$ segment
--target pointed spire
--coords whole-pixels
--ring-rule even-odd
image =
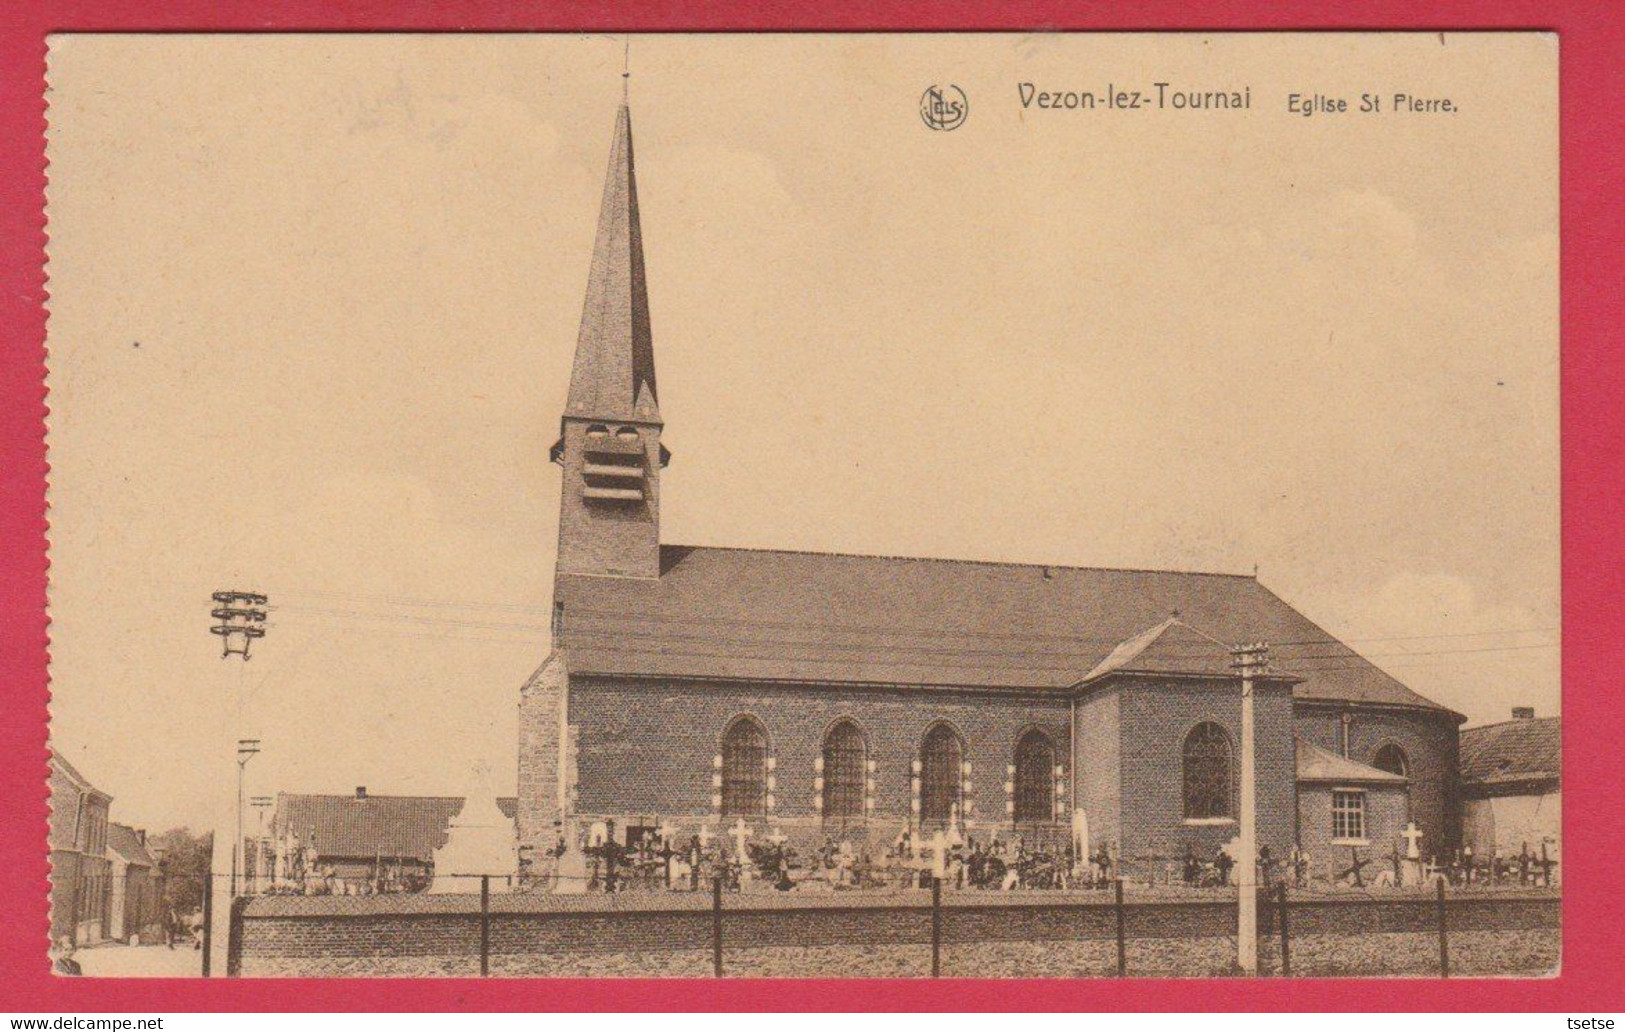
[[[629,106],[623,101],[618,112],[565,415],[580,418],[660,423],[636,186]]]

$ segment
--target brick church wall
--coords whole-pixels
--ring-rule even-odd
[[[1459,778],[1457,725],[1448,713],[1416,710],[1412,711],[1352,706],[1346,710],[1351,714],[1349,757],[1369,766],[1379,748],[1391,742],[1404,750],[1410,764],[1410,817],[1425,834],[1419,845],[1424,855],[1452,852],[1459,844]],[[1341,704],[1317,705],[1298,702],[1296,708],[1297,736],[1331,752],[1341,754]]]
[[[560,815],[558,796],[561,709],[566,699],[567,671],[563,654],[555,652],[532,677],[521,691],[518,721],[518,795],[516,822],[522,858],[529,859],[553,844],[553,823]]]
[[[1183,819],[1183,747],[1186,736],[1200,722],[1216,722],[1231,737],[1231,782],[1239,786],[1240,699],[1234,682],[1170,681],[1162,683],[1129,682],[1120,688],[1122,772],[1122,851],[1128,857],[1180,858],[1189,844],[1204,859],[1237,834],[1236,823],[1194,824]],[[1283,858],[1294,843],[1296,760],[1290,687],[1261,685],[1255,693],[1255,758],[1258,843]]]
[[[1119,698],[1115,688],[1106,688],[1080,700],[1077,705],[1077,762],[1079,770],[1079,799],[1089,818],[1091,850],[1097,842],[1117,843],[1121,836],[1119,810],[1122,788],[1121,752],[1122,740],[1119,730]]]
[[[875,762],[875,818],[902,823],[910,813],[911,764],[929,727],[941,720],[953,726],[965,743],[965,759],[971,763],[971,818],[984,825],[1005,820],[1005,781],[1019,735],[1034,724],[1049,732],[1060,764],[1067,764],[1069,703],[1064,699],[933,690],[888,691],[825,686],[773,686],[624,682],[597,679],[572,681],[569,718],[580,734],[578,766],[580,813],[711,816],[713,761],[728,723],[740,714],[754,715],[766,730],[773,767],[775,817],[814,819],[814,776],[826,732],[838,719],[852,718],[867,736],[867,758]]]

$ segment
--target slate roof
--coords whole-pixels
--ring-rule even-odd
[[[562,643],[572,675],[621,675],[1059,690],[1075,685],[1128,640],[1166,621],[1171,614],[1221,641],[1267,641],[1273,666],[1305,679],[1293,689],[1298,698],[1383,704],[1448,712],[1370,664],[1250,576],[1166,571],[1066,567],[670,545],[662,546],[659,579],[559,575],[553,597],[564,606]],[[1212,663],[1213,643],[1183,639],[1184,631],[1164,644],[1163,662],[1185,653],[1200,665]]]
[[[1460,730],[1460,769],[1463,782],[1489,785],[1514,781],[1556,779],[1561,776],[1561,748],[1560,719],[1554,718],[1520,719]]]
[[[1297,781],[1302,782],[1372,783],[1404,784],[1408,781],[1406,777],[1379,769],[1344,757],[1300,739],[1296,743]]]
[[[1092,681],[1112,673],[1176,673],[1228,677],[1236,673],[1228,646],[1178,619],[1169,619],[1121,643],[1083,678],[1084,682]]]
[[[464,797],[369,796],[280,793],[272,825],[272,836],[279,837],[290,832],[307,845],[314,835],[314,847],[321,856],[365,858],[414,858],[427,862],[447,840],[450,820],[462,810]],[[516,800],[511,797],[498,797],[497,806],[510,820],[515,816]]]
[[[565,412],[566,416],[651,423],[660,422],[636,184],[629,108],[623,103],[618,111]]]
[[[109,822],[107,833],[107,849],[131,865],[155,867],[156,861],[149,851],[136,830],[125,825]]]

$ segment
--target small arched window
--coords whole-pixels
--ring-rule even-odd
[[[1193,728],[1185,738],[1183,749],[1183,809],[1185,819],[1206,819],[1231,817],[1230,747],[1228,737],[1219,725],[1205,721]]]
[[[586,432],[588,436],[595,437],[607,437],[609,433],[608,427],[602,424],[593,424],[588,427]]]
[[[1054,819],[1054,781],[1055,751],[1049,736],[1040,730],[1032,728],[1018,740],[1015,752],[1014,817],[1017,822],[1050,821]]]
[[[856,724],[849,720],[841,720],[828,731],[823,744],[823,781],[822,813],[826,819],[852,819],[862,817],[864,812],[865,756],[865,739]]]
[[[617,438],[625,440],[636,440],[640,436],[636,428],[628,426],[623,426],[617,429],[616,434]]]
[[[1380,770],[1408,778],[1410,774],[1408,757],[1402,748],[1389,742],[1378,749],[1373,758],[1372,765]]]
[[[957,733],[948,725],[938,724],[927,733],[921,747],[921,819],[925,822],[945,822],[951,819],[961,800],[963,745]]]
[[[728,817],[743,816],[748,817],[761,816],[765,811],[767,741],[765,731],[755,719],[747,716],[736,719],[725,732],[722,745],[723,768],[722,815]]]

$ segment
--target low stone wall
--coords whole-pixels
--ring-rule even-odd
[[[235,959],[242,975],[478,975],[482,920],[478,895],[351,897],[266,897],[248,901],[239,914]],[[712,901],[707,894],[649,893],[612,896],[491,895],[487,923],[491,974],[538,976],[711,976]],[[933,916],[927,891],[882,893],[750,894],[724,896],[722,934],[726,974],[817,977],[928,975]],[[944,974],[972,977],[1116,974],[1116,914],[1111,899],[1100,893],[995,893],[944,892],[941,928]],[[1437,973],[1437,903],[1430,894],[1300,894],[1291,901],[1290,931],[1295,973]],[[1209,975],[1226,973],[1234,956],[1235,893],[1165,890],[1127,899],[1124,912],[1130,974]],[[1447,926],[1462,952],[1463,971],[1495,964],[1495,943],[1507,943],[1505,974],[1539,974],[1556,968],[1561,902],[1554,891],[1500,891],[1459,892],[1447,902]],[[1278,955],[1273,911],[1265,906],[1259,918],[1265,971]]]

